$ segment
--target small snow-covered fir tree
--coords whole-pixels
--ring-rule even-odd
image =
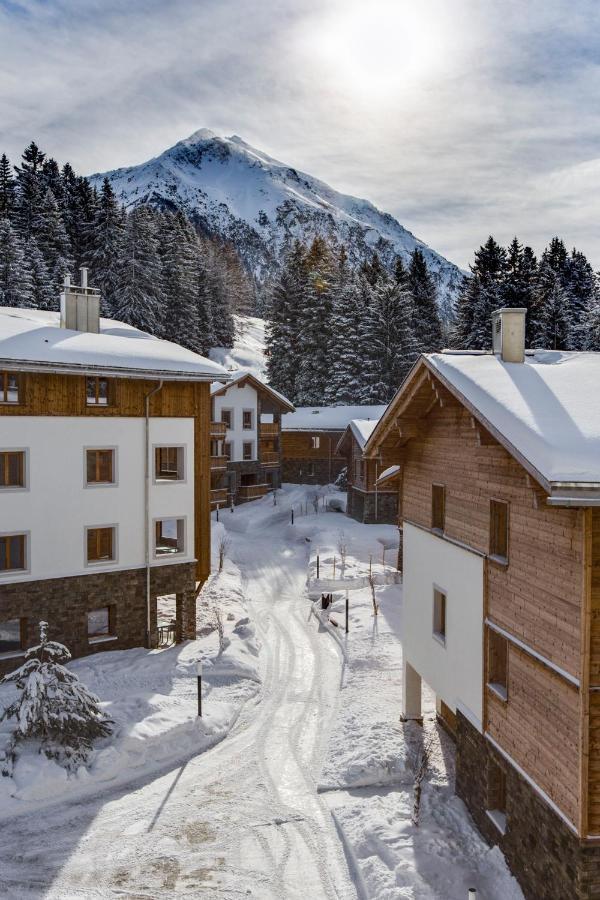
[[[16,230],[12,225],[8,218],[1,218],[0,223],[0,306],[28,308],[34,306],[32,291],[32,282],[31,273],[25,255],[22,243]]]
[[[16,699],[0,713],[0,721],[15,719],[16,726],[5,749],[4,774],[9,774],[16,757],[19,744],[27,740],[40,741],[40,749],[47,757],[55,759],[70,771],[87,762],[95,739],[108,736],[112,731],[112,721],[100,710],[99,701],[79,680],[76,674],[62,665],[72,657],[69,650],[62,644],[47,639],[47,623],[42,621],[40,626],[40,644],[27,650],[24,665],[0,679],[0,684],[15,683],[18,693]]]

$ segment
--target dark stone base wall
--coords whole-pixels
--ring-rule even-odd
[[[581,842],[563,821],[529,784],[490,744],[459,711],[457,717],[456,793],[466,804],[478,828],[489,843],[499,845],[527,900],[598,900],[600,896],[600,845]],[[494,763],[501,767],[506,777],[506,810],[507,826],[504,836],[496,827],[487,814],[488,768]]]
[[[330,463],[329,459],[284,458],[282,464],[282,482],[302,484],[326,485],[334,482],[347,464],[343,458],[333,458]],[[314,475],[308,475],[309,471],[314,471]]]
[[[370,524],[376,523],[397,524],[398,518],[398,494],[379,492],[376,505],[375,492],[366,493],[350,486],[347,497],[347,514],[361,523]]]
[[[74,658],[105,650],[117,650],[146,645],[146,569],[113,572],[96,571],[80,576],[0,585],[0,620],[21,619],[25,621],[24,648],[37,644],[39,636],[39,620],[47,621],[49,638],[66,644]],[[178,640],[194,639],[196,633],[195,562],[155,567],[151,569],[151,641],[154,647],[157,642],[156,597],[168,594],[177,594],[176,635]],[[88,640],[87,623],[88,611],[111,606],[116,640],[90,644]],[[0,659],[0,675],[13,670],[19,663],[18,657]]]

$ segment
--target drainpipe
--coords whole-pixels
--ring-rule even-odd
[[[150,490],[150,435],[149,431],[150,419],[150,399],[162,389],[164,380],[160,380],[158,385],[145,395],[145,445],[144,514],[145,536],[145,558],[146,580],[146,646],[150,650],[151,642],[151,606],[150,597],[151,593],[150,576],[150,512],[149,508]]]

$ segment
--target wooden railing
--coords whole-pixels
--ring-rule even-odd
[[[210,466],[212,471],[220,470],[224,470],[227,468],[228,458],[223,455],[219,456],[210,456]]]
[[[277,436],[279,433],[279,423],[260,423],[260,436]]]
[[[212,489],[210,493],[211,505],[214,509],[217,505],[224,506],[228,504],[228,492],[227,488],[221,488],[217,489]]]
[[[216,438],[224,438],[226,435],[227,427],[224,422],[211,422],[210,427],[210,431],[211,437]]]
[[[280,464],[280,457],[278,452],[274,451],[262,451],[260,456],[260,460],[262,464],[267,466]]]
[[[239,487],[239,497],[243,500],[250,500],[260,498],[269,492],[269,485],[265,484],[256,484],[254,485],[244,485]]]

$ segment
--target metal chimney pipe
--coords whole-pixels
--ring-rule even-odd
[[[66,288],[70,287],[71,282],[71,278],[70,274],[66,274],[64,278],[64,285]]]
[[[81,279],[81,288],[86,289],[88,285],[88,271],[87,267],[80,267]]]

